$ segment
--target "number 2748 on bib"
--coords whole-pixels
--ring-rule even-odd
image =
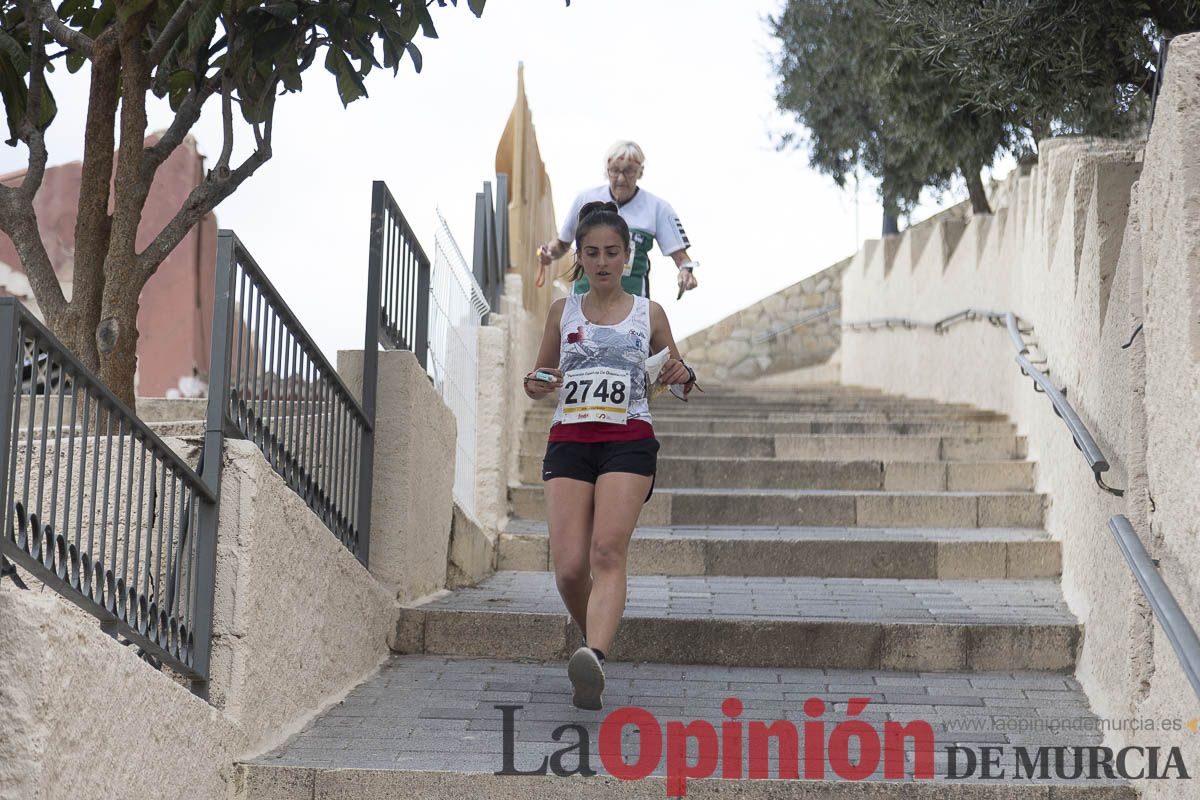
[[[569,371],[564,375],[563,392],[563,423],[600,422],[625,424],[628,416],[630,375],[628,371],[603,367],[595,367]]]

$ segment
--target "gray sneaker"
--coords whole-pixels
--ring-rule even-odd
[[[590,648],[583,646],[575,651],[568,662],[568,676],[574,689],[573,704],[578,708],[590,710],[599,710],[603,707],[602,698],[605,682],[603,667],[595,654]]]

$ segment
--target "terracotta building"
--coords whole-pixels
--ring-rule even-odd
[[[207,391],[217,225],[215,215],[207,215],[181,242],[146,285],[140,297],[138,356],[136,387],[138,396],[199,396]],[[42,237],[68,301],[71,297],[75,248],[74,233],[82,162],[73,162],[48,168],[34,204]],[[189,193],[204,177],[204,160],[190,136],[157,171],[139,230],[138,249],[146,247],[180,207]],[[0,296],[14,296],[41,316],[11,239],[0,232]],[[24,172],[0,176],[0,183],[15,184]]]

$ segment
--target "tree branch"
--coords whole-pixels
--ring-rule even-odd
[[[56,10],[49,0],[32,0],[36,7],[37,15],[49,33],[58,44],[81,53],[91,59],[94,53],[94,41],[83,33],[72,29],[59,18]]]
[[[222,87],[222,123],[223,141],[221,153],[214,169],[219,173],[228,170],[234,144],[234,131],[232,97],[232,78],[226,72]]]
[[[161,62],[168,52],[174,41],[185,29],[188,20],[200,5],[201,0],[184,0],[177,9],[152,45],[148,53],[147,59],[150,64],[156,66]]]
[[[31,2],[26,7],[25,18],[30,31],[31,44],[29,90],[24,118],[21,127],[21,135],[29,149],[28,168],[20,188],[21,194],[31,202],[42,183],[48,156],[43,130],[40,125],[45,84],[45,74],[46,56],[44,44],[45,29],[36,19],[37,10]]]
[[[240,165],[223,178],[217,176],[215,171],[210,171],[202,183],[191,191],[180,210],[138,257],[137,271],[139,280],[148,280],[159,266],[200,220],[230,195],[263,164],[271,158],[270,146],[256,150]]]
[[[188,133],[199,119],[204,105],[221,84],[217,76],[206,81],[186,98],[176,113],[172,123],[155,144],[145,150],[143,166],[152,175],[182,142]]]
[[[137,279],[143,281],[148,280],[157,268],[202,218],[209,213],[272,157],[271,139],[273,127],[274,85],[270,88],[272,99],[269,104],[263,133],[255,132],[258,147],[245,161],[232,171],[210,170],[201,184],[193,189],[179,211],[142,253],[137,256]]]
[[[135,15],[121,28],[120,47],[121,96],[120,111],[120,138],[114,182],[115,195],[108,252],[105,262],[106,280],[112,277],[112,270],[131,264],[136,252],[136,238],[141,217],[154,174],[143,169],[145,135],[147,126],[146,97],[150,84],[150,68],[141,45],[141,38],[144,28],[139,15]]]
[[[10,189],[0,194],[0,229],[10,237],[16,249],[23,270],[45,319],[54,326],[68,311],[68,305],[41,236],[31,196]]]

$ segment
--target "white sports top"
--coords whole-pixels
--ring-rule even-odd
[[[652,420],[648,409],[645,362],[649,355],[650,330],[649,299],[634,295],[632,310],[622,322],[612,325],[600,325],[589,322],[582,312],[582,300],[586,295],[577,294],[566,297],[560,325],[560,356],[559,367],[564,374],[577,369],[604,367],[628,371],[630,376],[628,420],[638,419],[648,423]],[[563,408],[567,393],[564,387],[560,392],[553,424],[564,422]]]

